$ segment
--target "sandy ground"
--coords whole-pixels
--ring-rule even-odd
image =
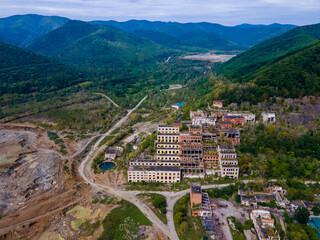
[[[140,122],[142,123],[138,123],[133,126],[134,132],[133,134],[124,139],[123,138],[123,143],[124,141],[125,145],[131,142],[135,139],[138,138],[139,134],[145,132],[143,133],[148,133],[151,129],[156,130],[158,126],[158,124],[154,124],[150,122]]]
[[[223,62],[227,61],[232,58],[236,56],[237,55],[231,54],[229,55],[225,54],[221,55],[209,53],[206,53],[204,54],[190,55],[182,57],[183,59],[194,60],[208,61],[215,62]]]
[[[58,147],[48,139],[46,131],[36,127],[31,124],[0,124],[0,187],[1,191],[0,198],[0,213],[3,217],[0,221],[0,239],[25,239],[43,231],[52,216],[58,214],[82,200],[85,187],[71,179],[62,169],[66,159],[57,151]]]

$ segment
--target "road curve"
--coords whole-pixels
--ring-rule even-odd
[[[140,201],[136,196],[137,193],[120,190],[109,186],[105,186],[94,182],[91,177],[91,162],[94,157],[98,154],[102,147],[98,147],[100,142],[113,131],[126,121],[132,112],[136,110],[143,102],[147,97],[146,95],[134,108],[128,111],[127,115],[120,120],[105,133],[99,139],[91,149],[85,158],[81,163],[78,169],[80,175],[86,183],[90,184],[92,188],[98,191],[105,191],[111,194],[122,198],[136,205],[147,218],[152,222],[154,226],[158,228],[164,233],[172,240],[179,240],[177,235],[175,229],[172,231],[168,231],[168,227],[158,218],[148,206]]]
[[[182,197],[190,191],[189,189],[177,192],[153,191],[126,191],[119,189],[115,187],[107,186],[97,183],[92,180],[91,162],[94,158],[103,148],[104,146],[98,147],[101,141],[113,131],[117,128],[128,119],[129,115],[139,107],[147,97],[146,95],[134,108],[128,111],[127,115],[120,120],[105,133],[99,139],[91,149],[85,158],[81,163],[78,170],[80,175],[84,180],[87,183],[94,189],[97,191],[104,191],[118,197],[120,197],[136,205],[145,216],[152,222],[154,226],[158,228],[172,240],[179,240],[174,224],[173,208],[176,202]],[[157,193],[165,196],[167,200],[167,225],[162,222],[147,205],[142,202],[135,196],[140,193]],[[202,189],[216,188],[220,188],[225,187],[231,184],[215,184],[213,185],[202,186]]]
[[[104,94],[100,93],[96,93],[94,94],[100,95],[108,99],[112,104],[118,108],[119,108],[119,105],[114,102],[111,98]]]
[[[87,154],[85,158],[81,163],[78,169],[78,171],[81,177],[94,188],[95,186],[94,182],[86,176],[88,176],[89,175],[91,179],[91,167],[90,163],[93,158],[102,150],[103,150],[104,145],[99,148],[99,145],[104,138],[110,135],[113,131],[119,127],[127,120],[131,113],[137,109],[147,97],[146,95],[133,109],[129,110],[127,114],[114,125],[105,133],[101,135],[101,136],[97,141],[92,147],[88,154]]]

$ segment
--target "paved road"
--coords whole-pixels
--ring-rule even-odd
[[[111,98],[104,94],[100,93],[96,93],[94,94],[100,95],[108,99],[112,104],[118,108],[119,108],[119,105],[114,102]]]
[[[127,115],[120,120],[105,133],[99,139],[92,148],[80,165],[78,170],[80,175],[84,180],[87,183],[95,190],[98,191],[106,192],[115,196],[120,197],[136,205],[141,211],[153,224],[153,226],[158,228],[172,240],[179,240],[179,239],[174,226],[174,222],[173,209],[176,202],[190,191],[189,189],[177,192],[142,191],[126,191],[122,190],[115,185],[113,186],[108,186],[97,183],[92,179],[91,162],[98,153],[103,150],[103,146],[98,147],[100,142],[113,131],[122,125],[128,118],[130,114],[138,108],[147,97],[146,95],[133,109],[128,111]],[[161,194],[166,197],[167,201],[167,225],[162,222],[147,205],[142,202],[135,196],[140,193],[156,193]],[[221,188],[231,185],[229,184],[221,184],[219,185],[215,184],[213,185],[202,186],[202,189],[217,188]]]
[[[167,224],[168,232],[173,233],[178,237],[176,234],[176,230],[174,224],[174,217],[173,210],[174,206],[177,201],[191,191],[189,190],[191,189],[188,189],[177,192],[157,191],[130,191],[130,193],[136,195],[140,193],[155,193],[160,194],[166,197],[167,201]],[[204,185],[203,184],[202,189],[223,188],[233,184],[235,183],[232,183],[228,184],[220,184]],[[244,183],[248,183],[250,181],[246,180],[245,179]]]
[[[107,186],[102,185],[94,182],[92,178],[91,163],[92,159],[103,149],[98,147],[100,142],[113,131],[117,128],[123,123],[127,120],[131,113],[137,109],[147,97],[146,95],[133,109],[128,111],[127,115],[120,120],[105,133],[99,139],[91,149],[85,158],[80,165],[78,170],[80,175],[84,180],[86,182],[91,185],[92,188],[97,191],[105,191],[111,194],[122,198],[136,205],[146,216],[152,222],[154,226],[158,228],[164,233],[172,240],[177,240],[179,239],[174,228],[174,224],[172,229],[168,230],[168,226],[163,223],[153,212],[148,206],[140,201],[136,196],[139,192],[131,192],[120,190],[115,187]]]

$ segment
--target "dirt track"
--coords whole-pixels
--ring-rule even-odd
[[[45,131],[32,125],[28,126],[21,124],[0,124],[0,186],[1,190],[0,201],[0,214],[5,216],[0,221],[0,236],[23,225],[34,223],[41,223],[43,219],[56,214],[82,200],[83,193],[87,191],[88,186],[82,183],[80,184],[70,177],[63,173],[63,165],[66,158],[56,151],[57,147],[53,142],[49,140]],[[14,239],[24,239],[29,234],[26,230],[23,233],[19,232],[13,233]],[[74,157],[84,150],[82,148],[74,154]],[[32,231],[37,231],[37,227],[34,227]]]

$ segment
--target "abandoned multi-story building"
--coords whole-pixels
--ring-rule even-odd
[[[223,177],[238,178],[239,174],[239,170],[237,156],[234,146],[240,142],[240,133],[239,129],[230,128],[234,125],[243,125],[246,121],[244,116],[236,116],[232,115],[228,116],[226,113],[221,116],[229,121],[223,121],[219,127],[217,122],[216,127],[209,124],[192,125],[188,122],[189,131],[179,131],[184,123],[181,119],[183,115],[181,113],[176,120],[174,126],[164,125],[159,125],[156,146],[157,146],[156,153],[154,160],[131,160],[129,164],[128,175],[129,182],[147,181],[162,182],[166,182],[170,183],[180,181],[181,177],[198,178],[203,178],[206,173],[206,169],[208,169],[208,174],[217,174]],[[203,118],[207,118],[207,113],[199,110],[195,112],[190,112],[191,119]],[[180,176],[175,172],[179,169]]]
[[[180,166],[134,166],[130,165],[128,169],[128,181],[131,182],[142,182],[140,181],[149,182],[171,183],[180,182],[181,176]]]
[[[276,122],[276,117],[274,113],[266,113],[264,112],[261,114],[263,122],[268,123],[272,123]]]

